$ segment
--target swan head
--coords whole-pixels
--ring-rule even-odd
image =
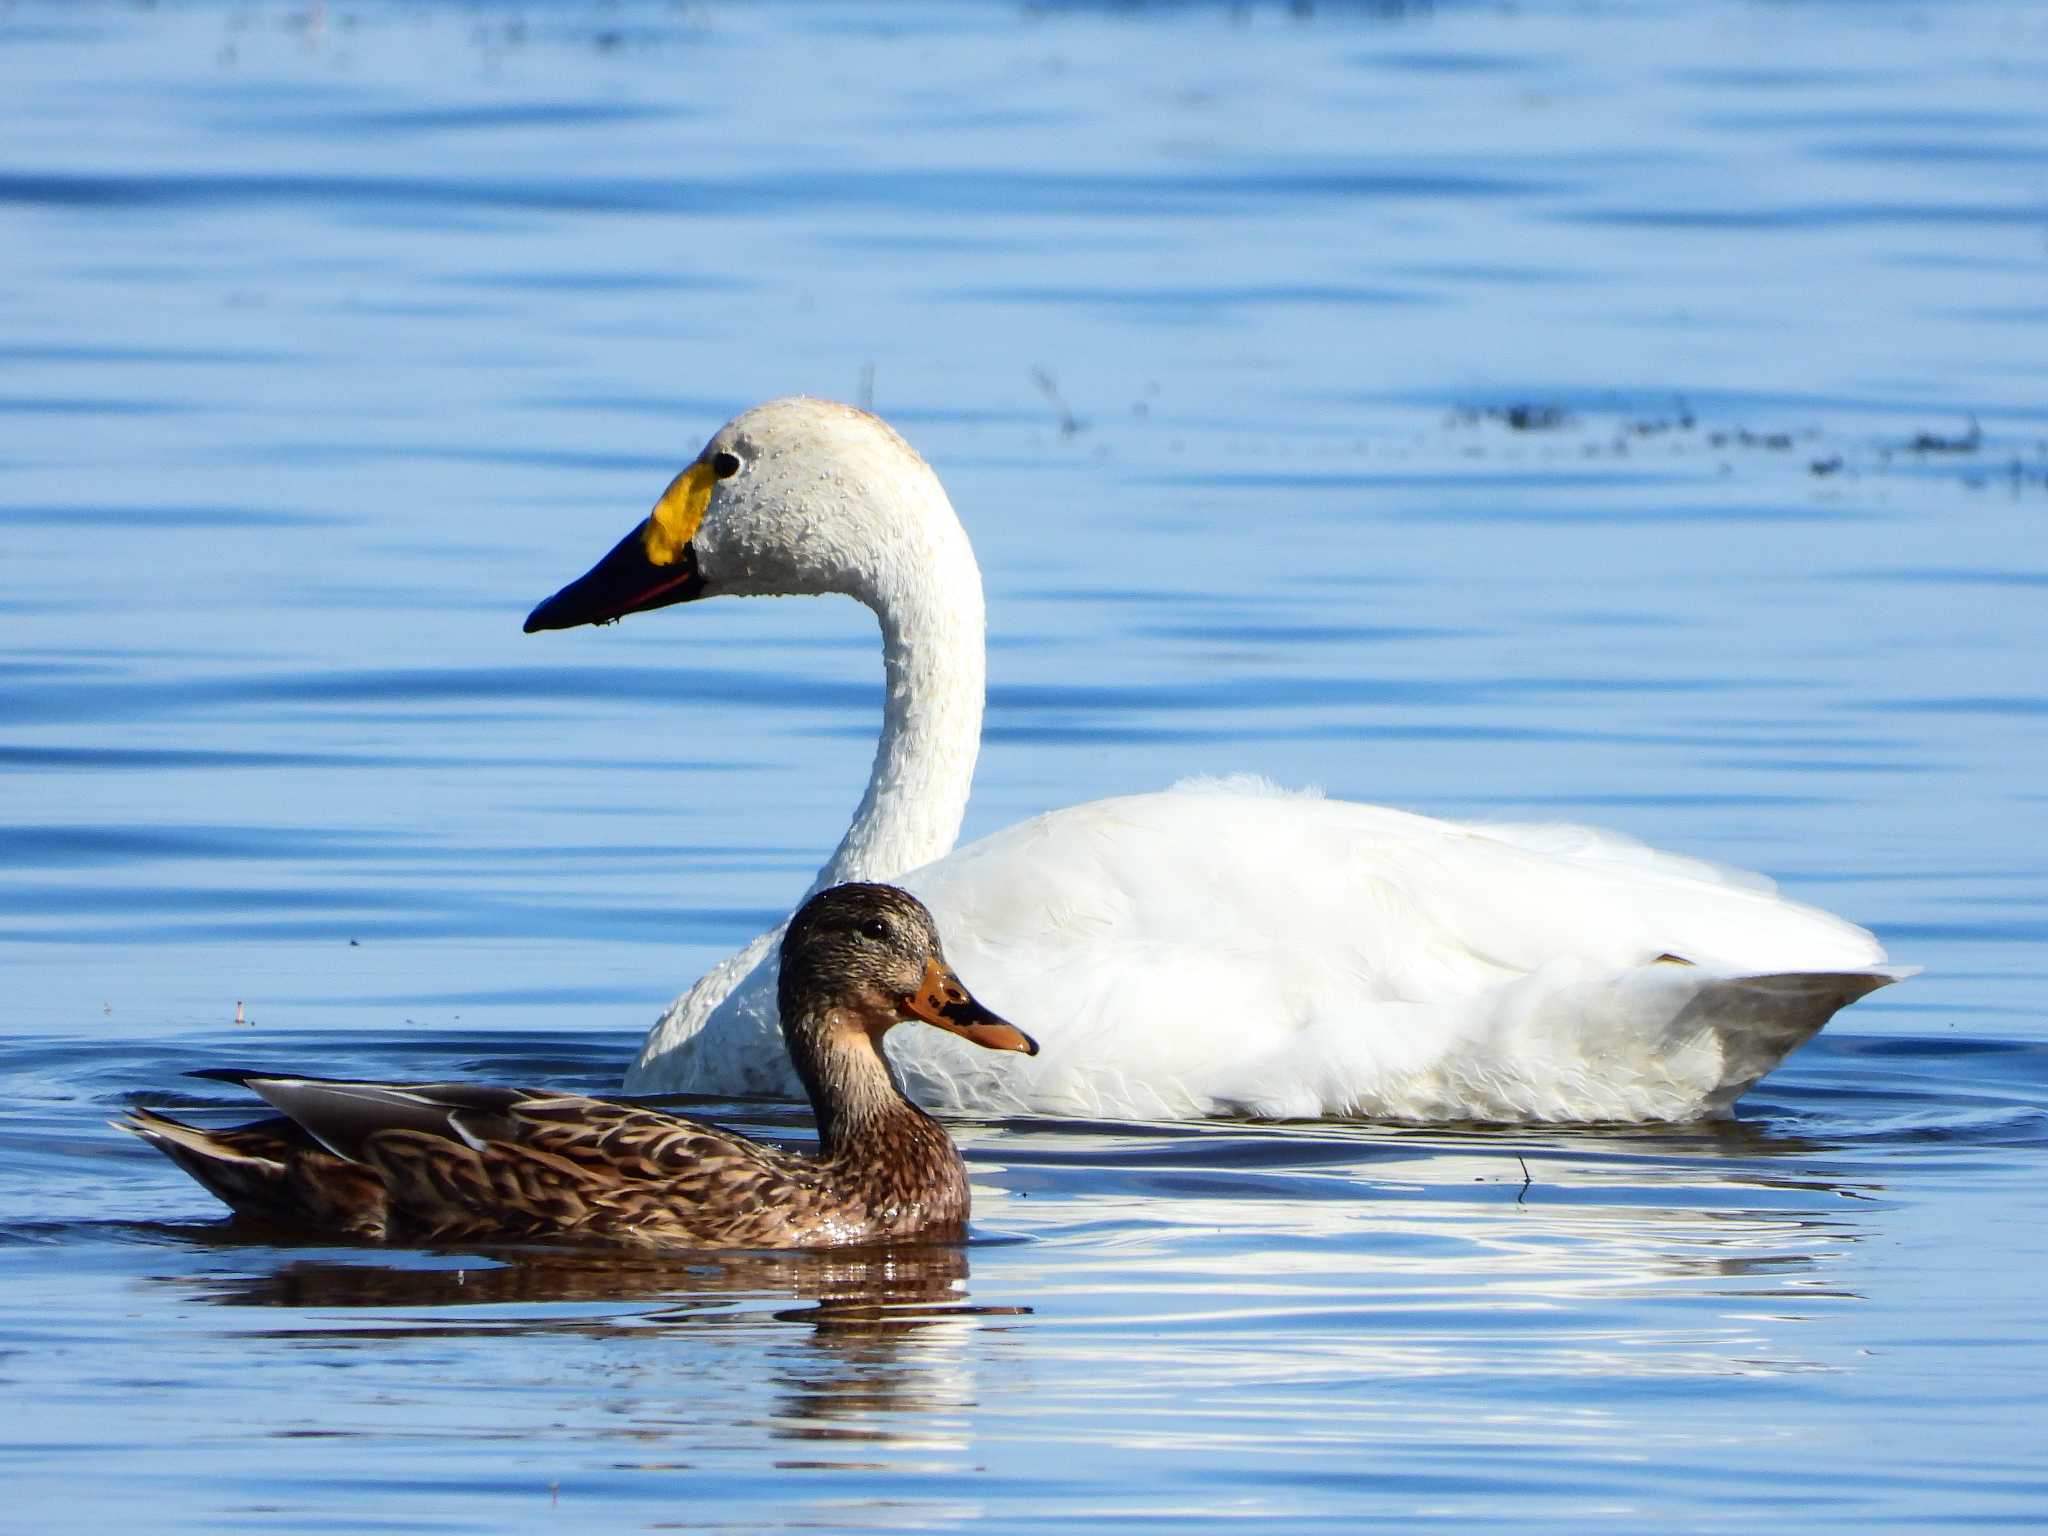
[[[753,407],[722,426],[659,498],[651,513],[586,574],[537,606],[524,623],[525,632],[608,623],[628,614],[716,595],[849,594],[882,612],[910,570],[948,565],[936,557],[945,545],[966,543],[944,492],[929,466],[891,427],[869,413],[831,401],[791,396]]]

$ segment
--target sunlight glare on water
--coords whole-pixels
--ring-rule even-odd
[[[1225,6],[21,5],[0,11],[0,1073],[0,1478],[34,1530],[961,1529],[1207,1528],[1259,1517],[1289,1530],[1935,1530],[2048,1520],[2040,1329],[2048,1072],[2041,1020],[2048,556],[2048,21],[2027,5]],[[1749,869],[1868,925],[1921,976],[1848,1011],[1721,1124],[1624,1131],[1013,1121],[958,1124],[976,1181],[976,1238],[963,1250],[720,1258],[400,1251],[251,1241],[159,1156],[102,1123],[137,1101],[221,1119],[232,1095],[179,1074],[212,1064],[610,1089],[666,999],[785,911],[840,835],[867,772],[881,699],[873,620],[850,602],[711,603],[568,634],[520,635],[527,609],[608,549],[734,410],[795,391],[873,402],[942,473],[982,561],[990,612],[990,709],[966,836],[1066,803],[1236,770],[1453,817],[1584,820]],[[758,1102],[705,1108],[753,1132],[804,1138],[802,1114]]]

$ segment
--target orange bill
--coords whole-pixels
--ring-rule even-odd
[[[901,1000],[904,1018],[917,1018],[988,1049],[1016,1051],[1035,1056],[1039,1048],[1030,1036],[978,1003],[947,964],[936,958],[931,958],[917,992]]]

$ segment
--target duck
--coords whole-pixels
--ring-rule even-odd
[[[976,1001],[946,960],[931,913],[911,894],[883,884],[844,883],[814,895],[791,917],[780,948],[778,996],[783,1045],[817,1118],[816,1153],[789,1151],[649,1106],[571,1094],[477,1084],[341,1081],[218,1068],[192,1075],[247,1087],[278,1113],[239,1127],[209,1131],[143,1107],[112,1123],[160,1150],[241,1217],[276,1228],[383,1243],[552,1242],[657,1250],[796,1249],[961,1241],[971,1209],[965,1165],[946,1129],[902,1095],[880,1043],[896,1023],[915,1019],[988,1051],[1036,1054],[1032,1038]]]
[[[1187,779],[1164,790],[1056,808],[957,848],[980,742],[985,690],[985,602],[969,538],[935,472],[878,416],[838,402],[791,396],[751,407],[719,428],[608,555],[530,611],[526,633],[609,623],[640,612],[726,596],[849,595],[879,623],[884,687],[880,736],[863,798],[811,890],[850,880],[890,880],[916,893],[944,922],[956,953],[995,1002],[1028,1011],[1051,1049],[1012,1072],[927,1031],[891,1046],[906,1089],[931,1110],[1140,1119],[1355,1117],[1404,1123],[1664,1122],[1716,1117],[1846,1005],[1908,974],[1863,927],[1780,895],[1768,878],[1653,849],[1623,834],[1556,824],[1470,824],[1281,788],[1257,776]],[[794,1095],[801,1086],[771,1048],[779,924],[711,968],[659,1017],[626,1079],[632,1090]]]

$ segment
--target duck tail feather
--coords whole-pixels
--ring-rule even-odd
[[[285,1194],[289,1169],[284,1157],[268,1155],[271,1151],[284,1152],[283,1145],[257,1140],[241,1131],[212,1132],[138,1107],[109,1124],[137,1136],[156,1148],[216,1197],[238,1213],[269,1217],[275,1214]]]
[[[111,1124],[152,1144],[239,1216],[282,1228],[380,1240],[387,1236],[391,1217],[388,1190],[378,1171],[334,1155],[306,1129],[285,1115],[220,1130],[205,1130],[139,1107]]]

